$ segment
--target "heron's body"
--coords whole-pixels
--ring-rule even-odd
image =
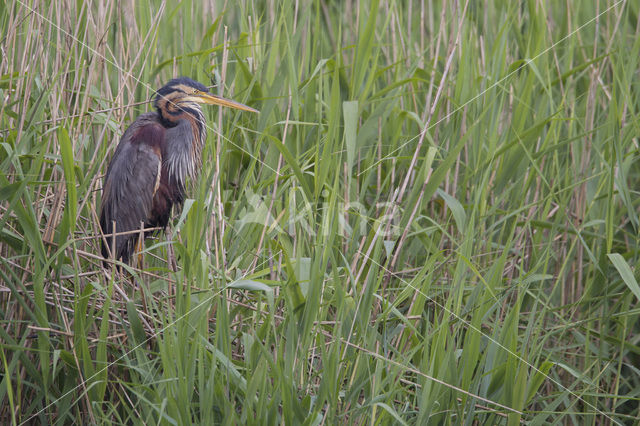
[[[166,227],[170,218],[172,206],[184,202],[186,181],[196,177],[201,164],[201,153],[206,139],[205,119],[199,103],[217,104],[252,111],[256,111],[239,103],[210,95],[206,87],[188,78],[173,79],[159,91],[155,103],[157,111],[142,114],[124,133],[110,163],[104,179],[100,224],[108,245],[103,242],[102,253],[105,258],[113,257],[127,262],[135,250],[139,235],[130,231],[140,230],[142,221],[145,228]],[[131,232],[124,235],[117,235],[124,232]]]

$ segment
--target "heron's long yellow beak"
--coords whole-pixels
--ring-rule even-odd
[[[202,92],[192,95],[192,99],[197,102],[207,104],[218,105],[238,109],[240,110],[258,113],[259,111],[244,104],[209,93]]]

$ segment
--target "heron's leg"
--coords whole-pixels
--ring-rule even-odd
[[[142,220],[140,223],[140,232],[136,242],[137,260],[137,265],[139,269],[144,269],[144,257],[142,252],[144,248],[144,223]]]
[[[137,260],[137,266],[140,270],[144,270],[144,257],[143,253],[145,236],[144,229],[145,225],[143,221],[140,221],[140,231],[136,242]],[[133,288],[138,288],[140,292],[140,296],[142,304],[143,311],[148,314],[149,313],[148,308],[146,302],[146,295],[145,288],[144,275],[140,274],[141,281]]]
[[[167,261],[169,268],[172,272],[177,272],[177,265],[173,248],[173,234],[172,229],[170,225],[168,225],[165,232],[167,239],[169,243],[167,247]]]

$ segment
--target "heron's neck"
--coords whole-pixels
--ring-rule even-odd
[[[189,114],[188,118],[193,129],[194,134],[195,138],[194,143],[199,145],[199,150],[201,150],[206,138],[206,123],[204,115],[202,111],[199,107],[193,109]]]
[[[202,151],[205,142],[206,134],[205,120],[202,111],[198,108],[188,112],[185,110],[178,120],[174,115],[174,123],[173,127],[169,127],[165,135],[166,141],[164,156],[166,164],[168,168],[169,181],[177,184],[181,193],[184,192],[185,183],[187,178],[195,178],[200,168]]]

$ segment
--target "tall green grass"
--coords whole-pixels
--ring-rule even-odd
[[[0,291],[2,322],[0,329],[0,419],[3,423],[298,424],[634,424],[640,415],[638,245],[638,180],[640,4],[609,0],[597,2],[510,1],[209,2],[44,2],[16,0],[0,4]],[[149,110],[154,90],[177,75],[187,75],[261,111],[259,115],[207,109],[208,137],[200,179],[191,185],[189,200],[174,212],[170,240],[163,233],[146,243],[143,266],[121,272],[101,268],[98,216],[103,172],[123,131],[138,114]],[[176,256],[176,269],[166,262],[170,243]]]

